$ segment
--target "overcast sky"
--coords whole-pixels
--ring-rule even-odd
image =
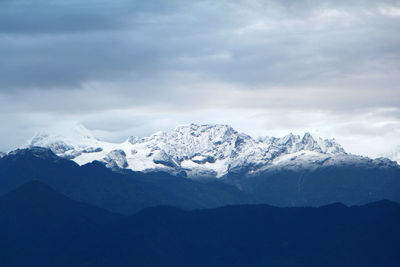
[[[48,128],[63,127],[79,122],[91,130],[101,139],[120,142],[131,135],[146,136],[158,130],[169,130],[180,124],[193,123],[218,123],[229,124],[238,130],[254,136],[265,135],[282,136],[290,132],[301,134],[307,131],[319,136],[329,138],[335,137],[347,151],[372,157],[391,151],[400,145],[400,1],[359,0],[297,0],[193,1],[53,0],[0,0],[0,150],[6,151],[21,145],[37,131]]]

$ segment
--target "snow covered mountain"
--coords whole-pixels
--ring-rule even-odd
[[[97,160],[104,162],[111,168],[120,168],[146,172],[157,171],[165,171],[173,174],[191,177],[222,177],[230,173],[239,173],[247,175],[255,175],[261,172],[283,168],[292,169],[304,168],[309,169],[340,164],[371,164],[382,166],[397,164],[385,158],[373,160],[363,157],[349,154],[333,139],[323,139],[311,136],[308,132],[302,136],[290,134],[282,138],[270,137],[263,137],[255,139],[248,135],[238,132],[227,125],[205,125],[189,124],[191,125],[180,126],[169,132],[158,132],[148,137],[143,138],[132,136],[122,143],[112,143],[101,141],[95,138],[92,133],[82,126],[78,126],[62,134],[39,133],[29,142],[29,146],[36,146],[49,148],[57,155],[66,158],[71,159],[81,165]]]

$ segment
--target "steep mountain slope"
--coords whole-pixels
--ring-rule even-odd
[[[134,170],[147,172],[162,171],[177,175],[186,176],[194,178],[205,177],[223,177],[229,174],[236,173],[243,175],[254,175],[279,168],[288,169],[314,169],[323,166],[330,166],[351,163],[375,165],[387,164],[392,165],[397,164],[386,160],[371,160],[367,158],[348,154],[342,148],[334,139],[324,140],[312,136],[308,133],[301,137],[296,135],[290,134],[282,138],[266,137],[255,139],[245,134],[238,132],[226,125],[202,125],[193,124],[179,127],[170,132],[158,132],[147,138],[132,137],[120,144],[115,144],[99,141],[87,130],[80,126],[63,135],[39,134],[31,140],[30,145],[50,148],[53,152],[62,157],[71,159],[81,165],[97,160],[105,162],[108,167]]]
[[[400,169],[398,165],[385,159],[375,160],[365,158],[361,161],[346,161],[341,164],[323,165],[316,168],[311,168],[307,165],[300,168],[299,162],[292,168],[288,162],[284,168],[277,165],[262,172],[249,174],[244,167],[241,172],[232,172],[219,179],[190,179],[180,176],[176,176],[163,172],[134,172],[128,169],[115,171],[105,167],[104,163],[97,161],[80,166],[73,161],[55,155],[50,149],[38,147],[32,147],[28,149],[21,149],[11,152],[6,156],[0,159],[0,192],[7,192],[28,181],[35,179],[40,180],[50,185],[58,191],[76,200],[88,203],[114,211],[128,214],[147,207],[159,205],[170,205],[187,208],[208,208],[232,204],[255,203],[264,203],[279,206],[319,206],[339,202],[349,205],[361,204],[384,199],[400,202]]]
[[[286,207],[299,206],[319,206],[329,204],[335,202],[339,202],[349,205],[359,205],[384,199],[400,202],[400,167],[389,167],[383,163],[383,166],[358,164],[345,164],[316,168],[318,169],[299,169],[295,170],[287,169],[281,169],[265,172],[258,175],[244,178],[240,175],[232,174],[223,179],[226,183],[234,185],[251,196],[254,202]]]
[[[0,266],[73,266],[76,261],[82,261],[92,240],[107,226],[120,220],[121,216],[89,205],[74,201],[56,192],[48,186],[38,181],[31,181],[0,198]]]
[[[84,128],[78,127],[63,136],[42,134],[35,137],[31,143],[41,145],[13,151],[0,158],[0,192],[6,192],[29,180],[40,179],[71,198],[93,204],[117,212],[128,213],[156,205],[170,205],[188,208],[211,208],[230,204],[253,203],[265,203],[278,206],[320,206],[339,201],[347,205],[363,204],[384,199],[400,202],[400,165],[385,158],[372,159],[348,154],[333,140],[322,140],[306,134],[302,137],[291,135],[281,138],[266,137],[256,140],[225,125],[193,125],[179,127],[168,133],[158,133],[146,138],[132,138],[121,144],[106,143],[96,139]],[[187,179],[187,176],[194,178],[210,178],[208,179]],[[131,168],[144,170],[138,173]],[[76,162],[89,164],[79,166]]]
[[[50,185],[56,190],[74,199],[88,203],[114,211],[124,213],[131,213],[147,207],[158,205],[171,205],[180,207],[191,208],[218,207],[222,205],[248,202],[245,193],[233,186],[217,180],[198,181],[157,172],[147,173],[134,172],[127,170],[123,173],[114,172],[98,161],[81,166],[70,160],[56,156],[49,148],[33,147],[29,149],[19,149],[11,152],[6,156],[0,159],[0,193],[5,193],[28,181],[35,179],[42,181]]]
[[[90,266],[228,266],[400,266],[400,229],[400,205],[389,201],[381,201],[362,206],[348,207],[341,204],[335,204],[318,208],[278,208],[266,205],[249,205],[231,206],[214,209],[187,211],[171,207],[158,207],[147,209],[130,216],[120,216],[72,200],[55,192],[47,186],[39,182],[31,182],[0,198],[0,265],[9,267]]]

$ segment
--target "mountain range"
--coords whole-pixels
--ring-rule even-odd
[[[182,126],[169,133],[157,133],[147,138],[132,137],[121,144],[116,144],[99,141],[86,129],[78,127],[63,135],[39,134],[32,139],[27,147],[14,150],[0,157],[0,193],[6,193],[29,181],[36,179],[48,184],[57,191],[75,200],[87,203],[118,213],[129,214],[158,205],[168,205],[187,209],[210,208],[236,204],[258,204],[262,203],[283,207],[310,206],[316,207],[338,202],[348,205],[360,205],[384,199],[400,202],[400,167],[397,163],[384,158],[374,159],[348,154],[333,140],[323,140],[307,134],[303,136],[289,135],[283,138],[264,137],[256,140],[247,135],[239,133],[226,125],[192,125]],[[143,165],[138,171],[133,167]]]
[[[381,201],[361,206],[346,207],[342,204],[333,204],[317,208],[279,208],[266,205],[238,205],[219,208],[188,211],[172,207],[162,206],[145,209],[133,215],[123,216],[76,201],[60,194],[48,186],[38,181],[31,181],[0,197],[0,265],[10,267],[43,267],[54,266],[63,267],[94,266],[98,267],[113,266],[117,267],[132,266],[308,266],[400,266],[400,230],[400,205],[389,201]]]
[[[67,132],[60,134],[40,133],[33,137],[29,143],[29,147],[36,146],[49,148],[58,156],[72,160],[81,165],[97,160],[105,163],[107,167],[115,169],[127,169],[144,172],[157,172],[161,171],[191,178],[219,178],[238,173],[245,176],[254,176],[279,169],[291,170],[306,169],[310,170],[324,167],[348,165],[388,166],[392,167],[397,164],[385,158],[371,159],[346,153],[342,147],[333,139],[322,139],[306,133],[302,136],[289,134],[281,138],[271,137],[261,137],[257,139],[243,133],[238,132],[228,125],[205,125],[191,124],[177,127],[170,132],[158,132],[148,137],[142,138],[133,136],[121,143],[112,143],[101,141],[95,138],[92,133],[82,126],[77,126]]]
[[[247,202],[247,198],[244,193],[234,186],[215,180],[199,181],[171,175],[167,173],[159,172],[146,173],[129,171],[118,172],[106,167],[104,163],[97,161],[80,166],[73,161],[55,155],[50,149],[38,147],[32,147],[28,149],[18,149],[9,153],[4,157],[0,159],[0,194],[6,193],[31,180],[38,180],[49,185],[59,192],[73,199],[87,203],[113,211],[126,214],[134,213],[144,208],[159,205],[168,205],[186,208],[196,208],[215,207],[230,204]]]
[[[400,204],[400,165],[386,158],[371,159],[347,153],[336,141],[317,138],[307,133],[303,136],[289,135],[283,138],[265,137],[256,139],[236,131],[225,125],[200,125],[190,124],[166,133],[160,132],[146,138],[131,137],[121,144],[100,141],[84,128],[78,127],[61,135],[40,133],[33,138],[28,145],[0,155],[0,267],[90,266],[292,266],[400,266]]]

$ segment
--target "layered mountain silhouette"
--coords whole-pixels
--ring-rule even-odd
[[[32,267],[63,266],[261,266],[400,266],[400,205],[390,201],[381,201],[361,206],[347,207],[341,204],[334,204],[317,208],[279,208],[266,205],[240,205],[211,209],[188,211],[176,208],[163,206],[145,209],[134,215],[122,216],[73,200],[60,194],[41,182],[31,181],[0,197],[0,266]]]
[[[0,198],[0,266],[73,266],[84,259],[83,257],[92,243],[91,239],[97,238],[100,231],[104,230],[105,226],[117,221],[121,216],[86,204],[74,201],[58,193],[40,181],[31,181]]]
[[[279,169],[250,176],[246,176],[239,173],[232,173],[220,179],[192,179],[163,172],[136,172],[124,169],[115,170],[106,167],[106,163],[97,161],[81,166],[73,161],[58,156],[49,149],[40,147],[32,147],[25,149],[19,149],[9,153],[0,159],[0,193],[5,193],[30,180],[39,180],[48,184],[57,191],[77,200],[116,212],[127,214],[134,213],[144,208],[160,205],[168,205],[185,208],[210,208],[233,204],[250,204],[263,203],[279,206],[320,206],[336,202],[340,202],[348,205],[363,204],[384,199],[395,201],[400,201],[400,168],[396,165],[354,165],[350,164],[313,169]]]
[[[92,163],[81,166],[72,161],[56,156],[50,149],[35,147],[34,148],[17,150],[0,159],[0,193],[5,193],[30,180],[38,180],[50,185],[57,191],[79,201],[92,204],[113,211],[128,214],[138,211],[144,208],[159,205],[168,205],[186,208],[194,208],[215,207],[230,204],[247,202],[246,195],[234,186],[218,181],[196,181],[181,177],[174,176],[166,173],[149,173],[133,172],[128,170],[123,173],[115,172],[108,168],[102,163],[96,161]]]

